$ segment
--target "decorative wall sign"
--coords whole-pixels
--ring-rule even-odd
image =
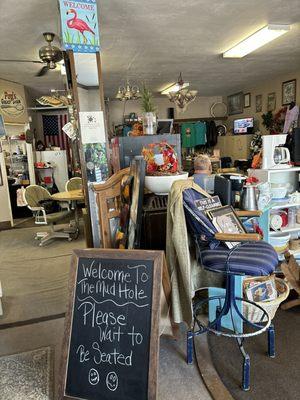
[[[239,92],[232,95],[228,96],[227,101],[228,99],[228,115],[231,115],[243,113],[244,103],[244,97],[243,92]]]
[[[84,0],[76,1],[60,0],[60,8],[62,31],[62,37],[65,50],[72,50],[78,53],[94,53],[100,50],[99,32],[97,12],[97,5],[96,0]]]
[[[24,124],[28,123],[28,118],[26,100],[24,86],[16,83],[0,79],[0,113],[3,117],[4,123],[17,123]]]
[[[23,115],[25,111],[25,104],[24,100],[21,95],[19,95],[16,91],[7,89],[0,94],[0,108],[2,113],[10,117],[19,117]]]
[[[270,93],[269,92],[267,99],[267,111],[274,111],[276,107],[276,93],[274,92]]]
[[[67,313],[62,359],[62,366],[59,399],[108,400],[130,399],[135,400],[156,400],[159,337],[160,303],[163,261],[163,251],[137,251],[110,249],[90,249],[88,250],[75,250],[72,260],[70,284],[69,307]]]
[[[287,81],[286,81],[282,83],[282,105],[288,105],[292,102],[296,102],[296,79],[291,80]]]
[[[256,111],[257,112],[262,112],[262,95],[256,95],[255,101]]]

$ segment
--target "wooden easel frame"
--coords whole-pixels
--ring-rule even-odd
[[[156,400],[157,396],[158,365],[159,347],[160,295],[163,280],[164,254],[162,251],[136,250],[96,249],[88,249],[84,250],[74,250],[72,258],[69,285],[69,289],[68,306],[66,314],[64,336],[62,349],[60,377],[58,397],[59,400],[72,400],[79,399],[66,395],[65,390],[67,376],[68,358],[72,329],[72,325],[76,288],[77,272],[80,258],[118,259],[129,260],[148,260],[153,261],[153,281],[152,296],[151,319],[151,326],[149,350],[148,381],[148,400]]]

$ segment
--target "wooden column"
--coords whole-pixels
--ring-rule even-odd
[[[85,222],[87,225],[85,232],[90,236],[90,232],[92,231],[91,225],[90,212],[90,205],[88,191],[87,171],[83,146],[81,136],[79,116],[80,109],[79,100],[77,80],[75,64],[74,54],[72,50],[68,50],[67,53],[69,62],[70,70],[70,77],[69,77],[71,84],[73,99],[76,108],[77,116],[77,121],[79,132],[78,143],[82,177],[83,183],[84,193],[86,208],[86,215]],[[86,242],[92,245],[93,241],[91,237],[86,237]]]
[[[110,158],[109,142],[108,133],[108,125],[106,115],[105,107],[104,90],[103,80],[102,69],[101,56],[99,52],[97,52],[96,55],[97,66],[98,76],[99,89],[100,101],[100,107],[103,112],[105,128],[106,151],[107,157],[107,161],[109,174],[110,176],[112,172]]]

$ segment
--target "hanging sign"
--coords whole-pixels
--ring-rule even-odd
[[[89,112],[79,112],[79,116],[81,132],[81,138],[83,144],[94,143],[105,143],[106,139],[105,135],[105,131],[104,118],[103,111],[91,111]]]
[[[98,25],[97,8],[96,0],[84,0],[76,1],[60,0],[60,8],[62,31],[62,39],[65,50],[72,50],[78,53],[94,53],[100,51],[99,29]]]
[[[16,91],[12,90],[6,90],[1,93],[0,98],[0,108],[3,114],[12,117],[19,117],[23,115],[25,111],[25,104],[23,99]]]
[[[87,250],[75,250],[73,254],[70,282],[69,308],[67,314],[62,360],[61,382],[59,399],[108,400],[156,400],[158,356],[160,305],[163,259],[163,252],[157,251],[105,249],[89,249]]]

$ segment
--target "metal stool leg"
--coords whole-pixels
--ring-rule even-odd
[[[250,390],[250,358],[248,354],[246,352],[243,346],[243,339],[239,338],[237,338],[237,343],[239,347],[239,349],[244,359],[243,364],[243,369],[242,384],[242,388],[245,392],[246,391]]]
[[[194,336],[192,331],[188,331],[187,334],[187,364],[191,365],[193,362],[193,336]]]
[[[274,358],[275,358],[275,331],[274,326],[272,323],[268,329],[268,353],[269,357]]]
[[[250,358],[248,354],[246,354],[244,358],[243,369],[242,385],[242,389],[245,391],[249,391],[250,389]]]

